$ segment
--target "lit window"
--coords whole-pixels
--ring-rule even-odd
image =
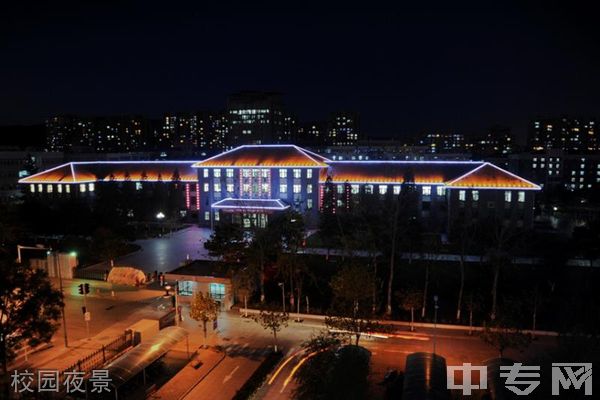
[[[459,201],[465,201],[466,199],[466,191],[464,190],[460,190],[459,193]]]
[[[511,202],[512,200],[512,192],[510,191],[505,191],[504,194],[504,198],[505,202]]]
[[[294,184],[293,187],[293,193],[301,193],[301,185],[299,184]]]
[[[387,190],[387,185],[379,185],[379,193],[383,195],[384,194],[386,194]]]
[[[365,193],[368,194],[372,194],[373,192],[373,185],[365,185]]]
[[[440,196],[444,196],[445,194],[445,187],[441,186],[437,186],[436,191],[437,195]]]
[[[86,185],[84,184],[80,184],[80,192],[86,192]]]
[[[62,184],[58,184],[57,187],[57,191],[58,193],[62,193],[63,186]]]
[[[203,169],[203,177],[206,178],[209,176],[209,170],[207,169]]]
[[[203,187],[204,191],[205,192],[209,192],[209,185],[208,183],[204,183]]]
[[[210,213],[209,211],[205,211],[204,215],[204,219],[208,221],[209,219],[210,221]]]
[[[70,193],[70,185],[66,185],[65,188],[66,193]]]
[[[89,183],[88,186],[88,191],[90,192],[94,192],[95,190],[95,184],[93,183]]]
[[[306,172],[307,178],[310,178],[308,179],[312,178],[313,171],[311,170],[313,169],[308,169]]]
[[[279,169],[279,177],[282,178],[287,178],[287,169]]]
[[[525,202],[525,192],[523,191],[519,191],[518,194],[518,202]]]
[[[287,184],[280,184],[279,189],[280,193],[287,193]]]
[[[229,193],[233,193],[234,189],[234,185],[232,184],[227,184],[226,187],[226,191]]]
[[[214,219],[215,221],[219,221],[220,217],[220,215],[218,211],[215,211],[214,214]]]
[[[538,166],[537,165],[536,163],[533,163],[533,167],[534,169]]]
[[[214,183],[214,191],[217,192],[221,192],[221,184],[219,183]]]
[[[476,202],[479,200],[479,191],[475,190],[473,190],[472,193],[472,199],[475,203]]]
[[[38,184],[37,187],[37,191],[41,193],[42,191],[43,193],[43,186],[42,184]]]
[[[359,186],[358,184],[355,184],[351,185],[351,193],[354,194],[358,194],[359,192]]]
[[[139,191],[140,189],[141,191],[143,187],[141,182],[136,182],[135,185],[135,189]]]
[[[425,196],[430,196],[431,194],[431,186],[423,186],[422,189],[422,194]]]
[[[47,187],[47,193],[52,193],[53,191],[53,186],[50,184],[48,184]]]
[[[261,190],[264,194],[265,193],[269,192],[269,184],[265,183],[261,184]]]
[[[234,170],[232,169],[226,169],[226,177],[229,178],[233,178],[234,176]]]
[[[313,188],[312,184],[308,184],[307,187],[307,191],[306,189],[307,194],[313,193],[312,192]]]
[[[301,169],[293,169],[293,177],[296,178],[301,178]]]
[[[213,172],[213,177],[217,178],[221,177],[221,169],[214,169]]]
[[[395,195],[399,195],[401,191],[401,186],[397,185],[396,184],[393,188],[393,194]]]
[[[311,199],[307,199],[307,209],[312,209],[313,207],[313,200]]]
[[[243,184],[242,187],[242,192],[245,193],[249,193],[250,191],[250,185],[248,184]]]
[[[265,169],[261,170],[261,176],[264,178],[268,178],[269,176],[269,171],[268,169]]]
[[[245,177],[250,177],[251,173],[249,169],[243,169],[242,172],[242,176]]]
[[[35,186],[34,184],[30,184],[30,191],[31,193],[35,193]]]

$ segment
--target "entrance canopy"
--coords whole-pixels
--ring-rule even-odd
[[[225,211],[240,212],[251,212],[274,211],[281,211],[291,207],[279,199],[242,199],[226,198],[212,204],[212,208]]]
[[[169,351],[179,342],[188,336],[188,332],[184,329],[179,327],[172,326],[163,329],[154,337],[139,345],[107,365],[104,369],[108,370],[114,386],[118,388],[127,382],[132,378]]]

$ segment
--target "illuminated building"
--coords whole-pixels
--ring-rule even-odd
[[[564,118],[546,119],[542,119],[534,121],[530,129],[528,141],[529,150],[533,152],[545,152],[551,150],[559,150],[569,153],[593,153],[599,150],[598,136],[596,122],[594,119],[583,119],[562,117]]]
[[[159,149],[163,150],[170,149],[180,150],[189,153],[200,151],[210,154],[225,149],[224,141],[228,131],[228,123],[225,115],[219,113],[197,112],[198,113],[180,114],[169,114],[164,117],[162,126],[157,135],[156,141]]]
[[[147,122],[144,117],[134,116],[96,117],[91,118],[68,116],[51,117],[46,121],[47,141],[46,146],[49,151],[90,152],[127,152],[138,151],[147,147]]]
[[[465,151],[465,138],[463,134],[457,133],[430,133],[425,135],[418,140],[418,144],[421,146],[426,146],[430,153],[459,153]]]
[[[339,112],[331,115],[328,124],[326,144],[333,146],[348,146],[357,144],[359,137],[359,122],[357,113],[349,112]]]
[[[532,224],[534,195],[540,186],[487,162],[461,161],[334,161],[294,145],[244,145],[201,161],[155,162],[91,162],[69,163],[19,180],[30,195],[43,195],[51,198],[66,194],[88,196],[98,187],[117,184],[144,185],[151,183],[155,185],[174,184],[181,188],[182,203],[186,208],[198,211],[200,225],[212,226],[225,218],[238,222],[246,228],[266,225],[270,214],[290,209],[304,214],[307,226],[317,226],[320,208],[348,210],[365,195],[380,198],[399,195],[409,185],[416,195],[418,215],[429,229],[444,231],[450,220],[457,218],[499,219],[519,227],[526,227]],[[333,203],[322,205],[325,191]]]
[[[282,108],[281,96],[277,93],[255,92],[239,92],[229,96],[228,100],[227,115],[230,128],[226,140],[226,144],[229,148],[244,144],[257,144],[276,143],[284,134],[284,120]]]

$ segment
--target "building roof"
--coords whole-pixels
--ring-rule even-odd
[[[327,170],[321,171],[320,181],[324,183],[329,175],[334,183],[380,183],[399,184],[407,180],[412,181],[417,184],[443,184],[448,181],[456,178],[482,165],[482,162],[458,161],[358,161],[347,162],[341,161],[339,162],[330,162]]]
[[[111,181],[146,181],[150,182],[169,181],[197,182],[197,171],[191,167],[193,161],[102,161],[100,162],[70,162],[42,172],[21,179],[18,183],[77,183]]]
[[[328,170],[322,170],[320,174],[320,182],[325,182],[329,176],[334,183],[375,183],[400,184],[406,181],[411,181],[417,184],[437,184],[452,188],[512,189],[541,190],[539,186],[512,173],[487,162],[457,161],[360,161],[356,162],[330,162]]]
[[[540,186],[533,183],[512,173],[492,164],[486,162],[473,170],[447,183],[447,186],[451,188],[480,188],[484,189],[489,188],[516,188],[530,190],[541,190]]]
[[[227,266],[223,263],[219,261],[205,260],[195,260],[172,271],[167,274],[178,275],[203,276],[207,277],[228,278],[227,270]]]
[[[241,199],[227,198],[212,204],[211,208],[219,209],[237,211],[260,211],[269,210],[280,211],[291,207],[279,199]]]
[[[199,162],[195,163],[193,167],[326,167],[329,160],[317,154],[293,145],[244,145]]]

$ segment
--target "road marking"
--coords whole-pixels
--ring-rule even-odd
[[[231,373],[224,377],[223,382],[224,383],[225,383],[230,380],[235,372],[239,369],[239,365],[233,369]]]

